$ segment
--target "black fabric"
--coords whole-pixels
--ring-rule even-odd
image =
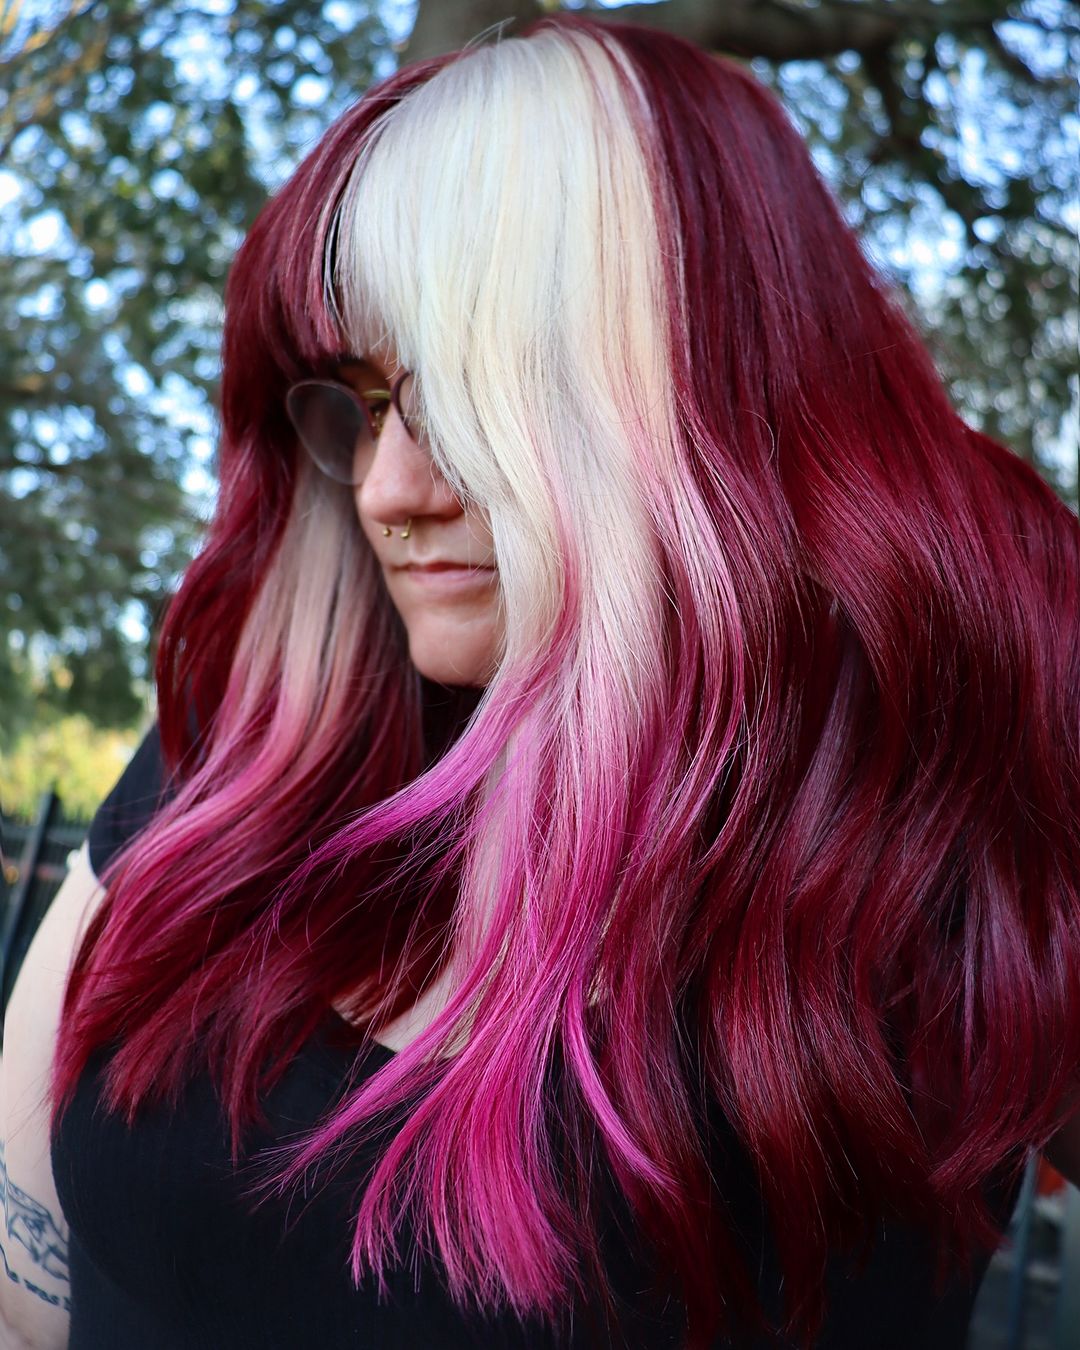
[[[352,1203],[376,1156],[372,1150],[290,1208],[285,1200],[248,1212],[229,1159],[225,1119],[208,1078],[193,1081],[175,1109],[144,1110],[131,1130],[100,1108],[101,1074],[109,1056],[107,1047],[92,1058],[53,1140],[52,1163],[57,1192],[70,1228],[71,1350],[379,1350],[458,1350],[465,1347],[532,1350],[649,1350],[680,1345],[678,1308],[644,1298],[649,1272],[640,1252],[626,1238],[626,1213],[610,1183],[605,1238],[607,1269],[626,1316],[625,1339],[597,1338],[582,1308],[561,1333],[546,1333],[537,1322],[520,1323],[510,1314],[483,1322],[456,1309],[431,1258],[418,1259],[419,1279],[414,1284],[411,1234],[400,1235],[404,1261],[388,1273],[389,1299],[380,1300],[371,1276],[354,1289],[348,1270]],[[899,1223],[888,1224],[863,1274],[854,1279],[839,1255],[830,1261],[826,1277],[831,1311],[819,1350],[963,1350],[971,1308],[987,1262],[980,1262],[970,1283],[955,1281],[940,1300],[932,1296],[933,1251],[926,1239]],[[257,1150],[306,1129],[340,1098],[349,1068],[361,1054],[363,1072],[373,1072],[395,1053],[376,1044],[360,1048],[360,1035],[331,1009],[263,1104],[269,1125],[249,1135],[240,1165]],[[152,729],[91,827],[91,857],[96,869],[147,819],[161,795],[159,744]],[[749,1164],[727,1132],[720,1180],[771,1313],[778,1311],[781,1282]],[[788,1343],[749,1338],[720,1342],[716,1350],[778,1350]],[[1003,1220],[1012,1212],[1016,1185],[987,1190],[995,1211]]]
[[[158,727],[155,721],[144,737],[122,775],[97,810],[88,829],[87,839],[90,862],[95,875],[100,878],[107,862],[150,820],[158,806],[168,800]]]

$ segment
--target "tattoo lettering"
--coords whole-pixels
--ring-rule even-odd
[[[5,1243],[12,1242],[21,1245],[44,1274],[64,1283],[69,1284],[68,1246],[66,1240],[49,1209],[8,1180],[4,1144],[0,1140],[0,1199],[4,1214],[3,1231],[4,1242],[0,1242],[0,1253],[7,1278],[50,1305],[70,1311],[70,1298],[64,1293],[51,1293],[11,1269]]]

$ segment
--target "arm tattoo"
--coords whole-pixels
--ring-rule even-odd
[[[65,1294],[49,1293],[25,1276],[21,1277],[11,1269],[7,1256],[6,1244],[22,1246],[43,1274],[65,1284],[69,1284],[68,1251],[67,1240],[53,1216],[46,1206],[8,1180],[4,1144],[0,1140],[0,1193],[4,1217],[0,1245],[0,1253],[7,1278],[51,1305],[70,1311],[70,1298]]]

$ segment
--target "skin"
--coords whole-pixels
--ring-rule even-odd
[[[417,582],[400,566],[411,561],[447,560],[470,566],[495,566],[493,540],[485,513],[464,508],[426,450],[413,441],[392,405],[386,412],[373,457],[369,450],[362,465],[357,463],[359,483],[353,492],[359,523],[383,571],[387,590],[407,629],[411,660],[424,676],[447,685],[482,687],[489,682],[495,670],[500,637],[497,572],[492,572],[478,585],[462,591],[440,593]],[[390,343],[386,341],[366,354],[365,364],[340,366],[339,377],[360,391],[374,387],[388,388],[401,367]],[[411,516],[409,539],[400,537]],[[393,533],[388,537],[382,533],[387,525]]]
[[[385,585],[407,631],[411,661],[424,676],[448,686],[484,687],[494,674],[502,633],[497,570],[481,583],[466,590],[443,593],[414,582],[399,566],[410,561],[446,560],[470,566],[495,566],[494,543],[485,512],[465,509],[425,449],[413,441],[393,406],[387,408],[374,452],[357,452],[354,494],[358,520],[384,575]],[[409,1009],[379,1029],[376,1042],[398,1052],[423,1031],[443,1009],[453,989],[454,973],[452,963]],[[390,343],[386,341],[365,354],[365,362],[340,366],[336,376],[360,392],[374,387],[388,388],[402,366]],[[400,536],[411,517],[408,540]]]
[[[390,595],[407,629],[412,661],[427,677],[447,685],[485,686],[493,674],[500,637],[497,573],[493,573],[491,585],[454,595],[441,596],[412,584],[395,566],[413,558],[442,558],[474,565],[495,563],[492,534],[482,513],[467,513],[427,453],[412,441],[392,406],[387,412],[373,458],[354,494],[358,519],[383,572]],[[449,969],[409,1010],[382,1028],[377,1040],[392,1049],[401,1050],[435,1018],[448,1000],[451,985]],[[1080,1093],[1062,1114],[1063,1125],[1042,1153],[1073,1185],[1080,1186]],[[369,353],[371,364],[339,368],[339,377],[361,391],[377,383],[387,389],[401,366],[391,345],[386,341]],[[410,516],[412,522],[408,541],[399,537]],[[391,526],[392,536],[383,536],[383,526]]]

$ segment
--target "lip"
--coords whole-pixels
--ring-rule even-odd
[[[411,564],[396,569],[414,584],[426,590],[453,591],[490,585],[496,571],[492,566],[466,566],[443,563],[432,563],[423,565]]]
[[[428,561],[415,561],[398,566],[400,570],[418,571],[455,570],[494,570],[490,565],[472,565],[458,562],[454,560],[433,559]]]

